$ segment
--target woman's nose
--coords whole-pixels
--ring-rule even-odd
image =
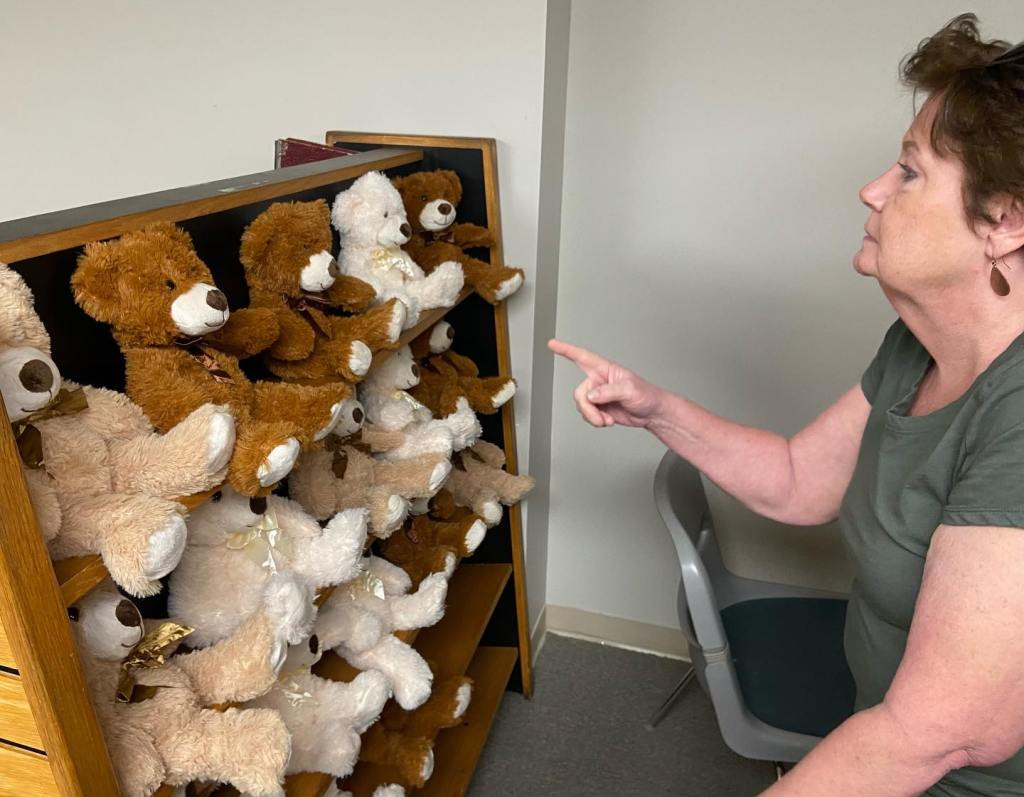
[[[888,171],[862,187],[859,193],[859,197],[863,204],[876,211],[880,212],[885,203],[888,193],[885,179]]]

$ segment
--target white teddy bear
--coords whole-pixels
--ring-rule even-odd
[[[278,496],[250,499],[226,487],[219,494],[192,512],[188,522],[188,545],[169,581],[169,610],[173,618],[197,629],[190,639],[193,645],[206,646],[223,638],[258,607],[263,584],[276,572],[293,573],[303,578],[312,591],[351,580],[358,574],[367,529],[365,508],[350,509],[337,513],[323,528],[295,502]]]
[[[235,441],[234,419],[227,407],[203,404],[164,435],[159,435],[141,409],[124,395],[105,389],[78,385],[64,380],[51,357],[50,337],[34,309],[32,295],[19,274],[0,263],[0,391],[17,439],[25,477],[39,527],[54,559],[99,553],[112,577],[126,591],[141,598],[160,591],[160,579],[175,567],[185,545],[184,507],[174,499],[211,489],[223,481]]]
[[[463,286],[464,275],[460,264],[451,260],[441,263],[429,276],[401,248],[412,235],[400,194],[387,177],[379,172],[371,171],[358,178],[351,187],[338,194],[332,207],[332,222],[341,235],[340,262],[342,273],[358,278],[370,284],[377,293],[376,302],[380,303],[398,297],[407,306],[406,329],[417,324],[421,310],[453,306]]]
[[[433,677],[430,668],[417,651],[394,636],[393,632],[428,627],[438,622],[443,616],[448,583],[443,573],[434,573],[423,580],[415,593],[410,594],[411,582],[404,570],[378,557],[370,556],[363,560],[363,575],[335,590],[320,609],[315,631],[324,648],[333,649],[352,666],[361,670],[378,670],[387,677],[395,698],[402,708],[410,710],[422,705],[430,696]]]
[[[267,693],[247,703],[245,708],[267,708],[275,710],[283,720],[292,737],[292,755],[285,774],[304,772],[324,772],[338,778],[347,777],[351,773],[359,757],[362,733],[378,719],[385,704],[391,695],[389,683],[383,674],[375,670],[364,671],[349,683],[333,681],[312,674],[311,667],[320,660],[323,651],[316,634],[290,649],[277,682]]]
[[[448,456],[473,444],[483,432],[478,418],[464,397],[458,398],[457,411],[443,418],[434,418],[430,410],[408,393],[407,389],[419,384],[419,368],[414,359],[410,347],[406,345],[397,350],[359,385],[359,398],[363,405],[367,420],[377,428],[389,431],[404,431],[407,436],[407,441],[397,448],[382,452],[381,456],[388,459],[406,459],[426,453],[441,453]]]

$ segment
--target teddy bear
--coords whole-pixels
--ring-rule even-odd
[[[489,303],[496,304],[518,290],[523,283],[524,273],[522,269],[489,264],[465,253],[465,249],[493,247],[496,242],[488,229],[472,224],[463,223],[455,224],[456,209],[462,198],[462,184],[456,171],[438,169],[395,178],[391,181],[400,194],[412,228],[412,235],[403,248],[429,274],[443,262],[457,262],[462,266],[466,284]]]
[[[322,450],[312,451],[301,456],[288,481],[290,495],[315,517],[322,518],[351,507],[366,507],[369,512],[369,528],[375,537],[385,538],[401,525],[407,513],[408,499],[433,496],[450,474],[452,464],[442,456],[426,454],[411,459],[392,461],[376,459],[368,453],[369,447],[361,443],[348,444],[341,438],[331,434]]]
[[[281,573],[264,586],[260,607],[231,637],[208,649],[171,655],[165,650],[187,636],[191,629],[171,623],[156,625],[147,634],[138,607],[119,595],[110,582],[92,591],[69,610],[86,680],[124,797],[149,797],[163,782],[176,787],[197,779],[226,782],[256,797],[284,797],[283,776],[292,748],[287,727],[277,712],[265,708],[214,710],[208,706],[254,699],[274,686],[290,646],[308,636],[314,615],[309,591],[298,580]]]
[[[425,661],[412,647],[397,638],[392,632],[417,629],[435,624],[443,615],[448,582],[441,573],[424,578],[415,593],[410,593],[411,582],[405,571],[378,557],[369,554],[363,561],[363,573],[346,584],[336,588],[320,608],[315,632],[325,649],[332,649],[356,669],[381,671],[388,679],[395,699],[403,708],[414,709],[426,701],[431,692],[432,674]]]
[[[385,767],[396,775],[400,784],[410,788],[421,788],[433,773],[434,759],[433,752],[434,740],[439,730],[459,724],[470,703],[473,684],[472,679],[464,676],[455,676],[437,682],[430,699],[414,711],[404,711],[394,704],[386,706],[379,722],[370,728],[364,736],[360,759],[375,765]],[[437,669],[428,662],[432,670]]]
[[[483,540],[486,533],[486,526],[483,519],[470,512],[450,521],[435,519],[426,514],[416,517],[399,533],[393,534],[380,545],[380,553],[385,559],[403,569],[409,577],[413,586],[417,586],[425,578],[432,573],[439,572],[450,578],[459,560],[472,554]]]
[[[161,437],[139,407],[118,392],[66,382],[52,359],[50,338],[34,307],[32,293],[18,273],[0,263],[0,388],[22,459],[22,468],[41,534],[55,559],[98,553],[115,581],[129,593],[142,598],[160,591],[160,580],[178,563],[185,541],[184,507],[175,499],[215,487],[223,479],[234,442],[234,421],[227,407],[207,403],[198,407]]]
[[[420,382],[409,390],[410,394],[430,409],[435,416],[444,417],[456,411],[458,398],[464,396],[475,413],[493,414],[515,395],[517,385],[514,379],[501,377],[481,378],[476,364],[469,358],[449,350],[419,361]]]
[[[292,755],[285,773],[320,772],[341,778],[350,774],[358,758],[361,745],[361,735],[378,719],[390,693],[389,681],[377,670],[362,671],[349,683],[325,679],[312,673],[310,668],[320,660],[323,650],[316,634],[290,649],[277,681],[270,690],[244,705],[275,710],[285,722],[292,739]]]
[[[420,370],[412,355],[411,347],[405,345],[397,350],[358,386],[358,395],[370,423],[382,430],[406,432],[408,439],[404,445],[381,453],[384,458],[400,459],[427,453],[441,453],[446,456],[473,444],[482,431],[479,421],[465,397],[460,396],[455,402],[454,411],[442,418],[434,418],[429,409],[406,391],[420,382]]]
[[[510,506],[520,501],[535,486],[535,478],[525,475],[509,474],[504,468],[506,463],[505,455],[501,448],[487,441],[479,440],[472,447],[460,452],[453,457],[453,469],[445,486],[458,506],[466,507],[484,519],[489,528],[499,523],[503,514],[502,505]]]
[[[208,401],[229,406],[235,418],[237,439],[227,473],[229,484],[247,495],[259,494],[284,477],[293,465],[300,446],[325,436],[338,421],[344,401],[352,389],[343,383],[314,386],[249,381],[238,365],[238,357],[253,355],[272,345],[280,330],[272,310],[252,307],[231,315],[225,295],[214,286],[211,273],[196,253],[189,235],[171,223],[156,223],[112,241],[87,244],[71,279],[76,301],[92,318],[110,324],[125,357],[127,393],[145,411],[159,430],[166,431]]]
[[[196,628],[189,642],[200,648],[226,638],[258,607],[263,587],[276,573],[285,572],[302,579],[312,591],[349,581],[359,573],[366,534],[366,509],[352,508],[335,514],[323,527],[294,500],[276,496],[250,498],[226,487],[191,513],[188,522],[188,542],[179,564],[169,578],[168,609],[175,620]]]
[[[368,310],[364,314],[344,317],[327,314],[333,304],[328,291],[340,276],[338,263],[330,254],[332,243],[330,213],[327,203],[322,199],[309,202],[275,202],[248,225],[241,239],[240,256],[250,293],[250,306],[267,308],[274,312],[280,327],[280,336],[263,355],[269,370],[281,378],[290,381],[342,378],[348,381],[358,381],[369,369],[373,352],[393,347],[404,327],[406,307],[395,299]]]
[[[377,303],[398,297],[407,307],[406,328],[416,324],[422,311],[453,306],[463,286],[464,276],[460,265],[453,261],[438,263],[429,276],[401,247],[408,242],[412,233],[400,195],[385,175],[375,170],[361,176],[347,189],[338,194],[332,207],[332,221],[341,236],[340,265],[343,274],[361,279],[374,287]]]

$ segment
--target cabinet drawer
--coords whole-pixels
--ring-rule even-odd
[[[20,679],[18,676],[0,672],[0,737],[17,744],[42,750],[43,746]]]
[[[59,797],[59,793],[47,759],[44,755],[19,749],[0,742],[0,797],[24,797],[29,794],[35,797]]]

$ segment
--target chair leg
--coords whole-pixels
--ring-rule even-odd
[[[784,776],[786,772],[785,765],[781,762],[776,761],[774,764],[776,779],[778,781]]]
[[[687,670],[683,677],[669,696],[656,711],[645,726],[649,730],[654,730],[683,692],[696,673],[691,665]]]

